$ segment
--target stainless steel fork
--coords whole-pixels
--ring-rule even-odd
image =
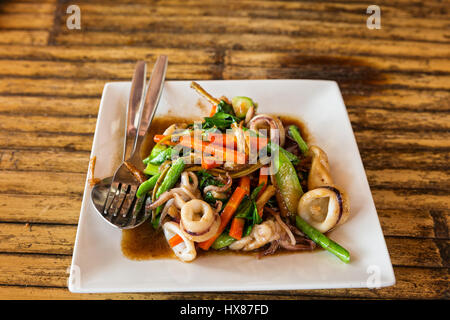
[[[135,144],[140,111],[142,106],[146,88],[146,80],[147,66],[145,61],[137,61],[131,85],[129,100],[126,112],[126,116],[125,137],[124,141],[122,162],[129,158],[132,154]],[[112,216],[106,216],[103,214],[105,206],[106,200],[108,197],[113,177],[108,177],[101,180],[101,182],[95,185],[91,193],[91,199],[94,206],[98,213],[108,222],[113,225],[115,225],[111,222]]]
[[[149,83],[145,99],[145,103],[142,108],[136,138],[131,156],[123,162],[114,175],[111,185],[103,210],[103,216],[113,225],[122,229],[129,229],[137,226],[137,220],[142,223],[147,217],[137,219],[140,214],[144,199],[137,199],[135,195],[138,188],[141,182],[130,169],[134,168],[142,172],[144,168],[140,152],[141,146],[152,120],[162,92],[168,60],[166,56],[160,56],[155,63]]]

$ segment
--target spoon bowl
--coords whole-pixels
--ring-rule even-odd
[[[122,229],[129,229],[134,228],[140,225],[146,221],[150,216],[150,214],[146,213],[144,207],[145,197],[137,199],[135,199],[134,208],[133,214],[124,216],[120,214],[112,215],[103,215],[106,199],[110,190],[113,177],[107,177],[102,180],[97,184],[93,188],[91,192],[91,197],[92,203],[98,214],[114,227],[118,227]],[[120,190],[116,190],[117,192]]]

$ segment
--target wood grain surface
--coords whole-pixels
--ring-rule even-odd
[[[368,3],[358,0],[291,1],[245,0],[218,1],[184,0],[150,1],[77,0],[81,13],[81,30],[69,30],[66,26],[66,1],[49,0],[37,2],[8,0],[0,2],[0,299],[328,299],[333,298],[396,299],[449,299],[449,289],[450,132],[450,7],[447,1],[379,0],[382,29],[370,31],[366,26]],[[67,280],[98,109],[104,83],[110,81],[129,81],[136,61],[144,58],[151,68],[158,54],[169,55],[168,79],[190,80],[213,79],[327,79],[337,81],[343,94],[369,181],[397,279],[396,286],[376,290],[358,289],[209,293],[101,294],[72,294],[67,289]]]

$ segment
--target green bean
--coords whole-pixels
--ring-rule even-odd
[[[330,239],[326,236],[310,225],[305,221],[297,215],[296,218],[296,226],[312,240],[323,248],[335,255],[341,260],[346,263],[350,262],[350,253],[344,248],[337,243]]]
[[[225,231],[216,239],[212,245],[212,248],[216,250],[218,250],[226,247],[232,244],[236,239],[230,236],[229,237],[228,231]]]
[[[308,151],[308,146],[301,136],[299,129],[294,125],[290,125],[288,129],[290,135],[297,143],[299,147],[303,154],[305,156]]]
[[[149,191],[153,189],[160,175],[160,173],[158,173],[140,185],[136,193],[136,197],[139,198],[146,195]]]

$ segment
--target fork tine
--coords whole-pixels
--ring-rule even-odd
[[[130,209],[132,212],[131,219],[128,225],[135,226],[138,224],[138,219],[144,210],[144,205],[146,198],[147,197],[136,198],[135,196],[135,201],[133,207],[132,205],[132,210]]]
[[[129,190],[129,185],[125,184],[121,184],[119,193],[116,196],[113,201],[109,209],[108,210],[108,215],[112,216],[111,220],[112,219],[117,216],[120,211],[121,208],[124,200]]]
[[[117,217],[114,221],[116,225],[123,229],[127,229],[130,226],[134,226],[135,224],[135,214],[134,216],[135,207],[138,203],[138,199],[134,196],[131,195],[132,191],[130,191],[123,203],[120,214]]]
[[[129,212],[133,201],[137,190],[137,186],[135,185],[130,185],[129,191],[124,200],[122,206],[120,210],[120,214],[122,217],[126,217]]]
[[[112,182],[103,207],[102,212],[105,217],[108,213],[108,211],[114,199],[117,195],[117,191],[119,190],[120,184],[119,182]]]

